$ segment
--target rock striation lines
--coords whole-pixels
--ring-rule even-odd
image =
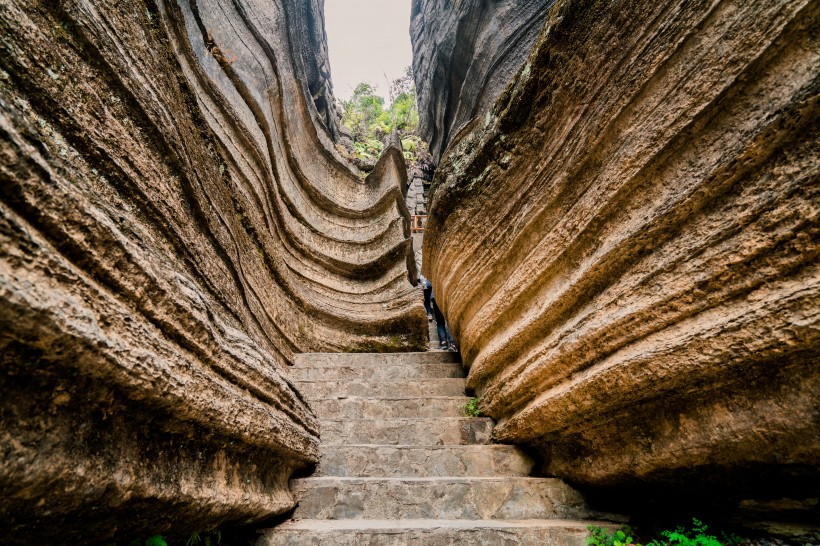
[[[422,261],[469,368],[468,387],[478,393],[483,411],[497,420],[496,439],[534,446],[543,458],[543,471],[592,487],[618,488],[662,485],[694,490],[719,485],[721,494],[810,495],[820,476],[820,370],[818,237],[820,161],[818,157],[818,4],[804,1],[608,2],[556,1],[528,59],[492,108],[482,111],[450,139],[434,180]],[[413,50],[435,49],[436,41],[421,33]],[[431,124],[443,115],[432,106],[422,113]]]
[[[404,202],[405,168],[400,150],[389,146],[373,173],[364,179],[337,154],[321,2],[269,1],[152,0],[110,3],[93,0],[9,0],[0,9],[0,386],[0,514],[9,535],[41,543],[81,536],[86,543],[151,529],[203,530],[227,520],[253,521],[289,509],[294,502],[286,483],[291,473],[318,458],[318,423],[304,399],[281,372],[298,352],[408,350],[426,345],[426,322],[415,280],[408,214]]]

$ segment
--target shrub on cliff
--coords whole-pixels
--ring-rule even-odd
[[[428,151],[428,145],[418,135],[419,116],[415,85],[410,67],[407,67],[403,76],[394,80],[389,84],[390,104],[385,108],[385,99],[377,95],[373,86],[364,82],[357,85],[351,98],[346,101],[340,101],[339,108],[342,126],[348,130],[353,143],[341,144],[336,148],[362,171],[369,172],[383,150],[388,135],[395,129],[400,137],[403,154],[408,166],[409,179],[418,176],[428,179],[432,171],[432,159]]]
[[[371,140],[380,140],[391,131],[391,119],[389,113],[384,110],[384,98],[376,95],[374,89],[370,84],[363,82],[357,85],[351,98],[347,101],[342,101],[342,123],[350,129],[354,142],[362,143]]]

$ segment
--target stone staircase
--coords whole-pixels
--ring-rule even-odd
[[[313,476],[290,481],[299,503],[290,521],[264,532],[257,546],[320,544],[326,545],[473,544],[584,545],[588,524],[608,525],[587,520],[596,516],[587,509],[580,494],[558,479],[528,477],[534,463],[516,447],[491,444],[492,420],[466,417],[461,412],[467,400],[462,369],[456,352],[434,351],[423,353],[366,354],[299,354],[290,375],[320,418],[322,441],[320,463]]]

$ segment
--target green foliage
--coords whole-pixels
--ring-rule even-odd
[[[653,540],[645,546],[736,546],[742,542],[742,538],[735,535],[722,534],[722,539],[718,539],[715,535],[707,534],[708,526],[696,518],[692,518],[693,524],[691,530],[687,530],[683,527],[678,527],[672,531],[667,530],[660,533],[663,538]],[[629,526],[622,526],[611,534],[602,528],[594,526],[588,526],[590,534],[586,541],[586,546],[625,546],[629,545],[641,546],[633,541],[634,532]]]
[[[633,534],[633,530],[628,526],[624,525],[615,530],[611,535],[605,530],[596,526],[589,526],[587,527],[590,532],[590,536],[586,540],[586,546],[625,546],[629,545],[640,546],[634,543]]]
[[[741,539],[735,535],[728,535],[724,534],[721,541],[714,535],[707,534],[708,526],[696,518],[693,518],[692,529],[687,531],[684,527],[678,527],[673,531],[662,531],[660,534],[667,540],[663,541],[656,539],[646,545],[648,546],[734,546],[740,543]]]
[[[393,123],[396,128],[403,131],[407,130],[416,131],[419,122],[415,88],[411,92],[399,94],[392,102],[389,111]]]
[[[384,146],[381,141],[370,138],[362,142],[355,140],[354,145],[355,152],[359,157],[368,158],[377,158],[381,153]]]
[[[351,99],[342,103],[342,121],[351,131],[354,141],[363,142],[369,139],[380,138],[389,132],[389,125],[390,117],[384,110],[384,98],[375,95],[373,87],[366,83],[360,83],[355,89]]]
[[[587,528],[590,533],[585,542],[585,546],[607,546],[609,542],[609,536],[607,532],[603,529],[601,527],[589,525]]]
[[[426,152],[427,148],[427,144],[418,136],[414,134],[406,134],[401,140],[403,154],[406,160],[411,162],[417,160],[421,152]]]
[[[410,68],[406,67],[404,76],[393,81],[390,85],[391,101],[389,107],[385,107],[385,99],[376,95],[373,86],[364,82],[357,85],[351,98],[341,102],[342,123],[349,128],[354,141],[355,155],[362,159],[373,159],[378,157],[383,149],[382,140],[395,129],[399,131],[402,141],[405,158],[413,161],[422,142],[416,134],[419,120],[415,89]]]
[[[223,544],[222,539],[222,531],[219,529],[213,529],[208,531],[192,533],[185,543],[185,546],[220,546]],[[127,546],[169,546],[167,540],[161,535],[154,535],[144,541],[140,539],[136,539],[129,542]],[[111,543],[106,546],[116,546],[116,543]]]
[[[477,397],[471,397],[468,401],[462,408],[463,415],[470,417],[476,417],[480,416],[479,401]]]

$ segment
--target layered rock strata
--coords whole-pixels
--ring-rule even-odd
[[[542,471],[588,487],[721,484],[720,494],[762,491],[798,496],[816,491],[820,474],[820,316],[818,94],[820,68],[819,5],[805,0],[665,2],[573,0],[556,2],[528,60],[495,104],[452,137],[435,177],[424,247],[424,267],[469,367],[468,386],[480,397],[482,409],[497,420],[496,440],[533,445],[543,458]],[[455,62],[459,57],[436,45],[451,40],[415,33],[414,51],[431,51]],[[427,125],[457,113],[422,108]],[[451,12],[435,9],[429,17],[451,18]]]
[[[228,520],[252,521],[284,511],[294,504],[286,483],[291,472],[318,459],[318,427],[310,408],[280,371],[300,351],[398,350],[424,346],[427,335],[420,293],[409,284],[412,249],[404,197],[405,169],[400,150],[390,146],[371,175],[363,180],[334,151],[327,71],[320,1],[182,1],[8,0],[0,9],[0,386],[0,515],[8,537],[28,543],[66,542],[82,535],[83,544],[150,530],[200,530]]]
[[[413,46],[413,71],[417,90],[420,115],[419,133],[428,143],[434,160],[437,164],[445,148],[459,128],[481,112],[487,111],[494,103],[509,81],[521,67],[538,37],[552,0],[517,0],[501,2],[490,2],[483,0],[467,0],[443,3],[437,0],[413,0],[411,14],[411,34]]]

